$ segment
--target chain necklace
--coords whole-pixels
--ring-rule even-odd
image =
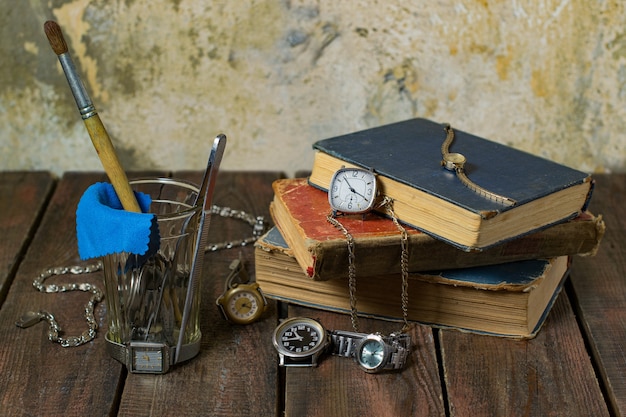
[[[45,310],[41,310],[37,312],[31,311],[22,316],[16,323],[19,327],[26,328],[32,326],[42,320],[46,320],[49,325],[48,339],[53,342],[57,342],[64,347],[74,347],[88,342],[95,337],[98,326],[94,316],[94,309],[96,304],[102,300],[103,294],[101,290],[95,285],[88,283],[77,283],[44,285],[44,281],[48,278],[57,275],[61,275],[70,274],[74,275],[85,274],[95,272],[100,270],[102,265],[100,261],[83,266],[70,266],[50,268],[45,270],[34,280],[33,285],[38,291],[46,293],[58,293],[78,290],[91,293],[92,294],[84,309],[86,320],[88,324],[88,330],[84,331],[80,336],[72,336],[63,338],[58,335],[61,329],[53,315]]]
[[[497,202],[507,206],[512,206],[517,203],[514,199],[489,191],[470,180],[466,175],[464,166],[466,162],[465,156],[459,153],[450,153],[449,148],[455,137],[455,130],[447,123],[443,126],[446,133],[446,138],[442,144],[441,149],[442,158],[441,165],[450,171],[454,171],[462,184],[474,192],[486,198]]]
[[[399,222],[392,206],[393,201],[389,197],[385,196],[379,207],[384,207],[387,213],[391,218],[395,225],[401,233],[401,276],[402,280],[401,297],[401,306],[404,323],[400,333],[403,333],[409,329],[408,314],[408,235],[405,228]],[[327,217],[327,221],[343,233],[346,239],[348,250],[348,280],[351,323],[354,331],[359,333],[359,326],[357,305],[356,288],[355,246],[353,237],[345,227],[330,213]]]
[[[87,343],[95,338],[98,327],[94,314],[95,305],[103,300],[103,291],[96,286],[90,283],[50,284],[44,285],[44,280],[57,275],[78,275],[96,272],[102,270],[102,261],[98,261],[85,265],[78,265],[49,268],[40,273],[33,281],[33,286],[39,291],[45,293],[59,293],[73,291],[84,291],[92,294],[85,306],[84,313],[88,328],[79,336],[60,337],[61,328],[53,315],[45,310],[26,312],[16,323],[17,327],[28,328],[43,320],[47,321],[49,326],[48,337],[50,341],[59,343],[63,347],[75,347]],[[264,216],[254,216],[243,211],[230,208],[213,205],[210,212],[221,217],[235,219],[248,223],[252,229],[252,236],[243,239],[217,243],[210,243],[204,248],[204,252],[211,252],[238,247],[243,247],[253,243],[262,235],[265,230]]]

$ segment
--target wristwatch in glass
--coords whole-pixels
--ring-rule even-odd
[[[375,175],[373,171],[360,168],[350,168],[342,167],[334,173],[329,186],[328,193],[329,203],[334,214],[341,212],[347,214],[356,214],[365,213],[373,209],[377,195],[377,183]]]
[[[378,333],[370,334],[345,331],[336,330],[330,331],[332,343],[331,353],[338,356],[351,357],[356,361],[363,370],[369,373],[377,373],[386,370],[396,370],[404,368],[410,351],[411,340],[409,335],[404,333],[393,333],[388,336],[384,336]]]
[[[200,350],[200,337],[193,343],[182,345],[178,356],[178,361],[175,360],[176,356],[176,346],[170,346],[165,343],[161,343],[132,341],[126,344],[119,343],[112,340],[107,332],[105,336],[107,350],[112,357],[126,366],[131,373],[141,373],[162,374],[167,373],[172,365],[186,361],[196,356]]]
[[[329,339],[328,334],[324,328],[318,321],[304,317],[296,317],[286,319],[279,324],[275,330],[273,335],[272,342],[278,353],[280,366],[316,367],[319,356],[325,351],[329,344]]]

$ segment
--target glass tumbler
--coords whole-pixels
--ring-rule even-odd
[[[160,237],[157,253],[146,255],[119,253],[104,256],[103,263],[107,308],[108,331],[106,337],[108,351],[116,359],[126,365],[131,372],[144,373],[165,373],[175,363],[190,359],[199,353],[201,334],[199,327],[200,295],[199,281],[195,286],[189,317],[185,328],[181,329],[195,251],[201,251],[197,256],[204,256],[203,249],[196,247],[202,213],[202,202],[194,206],[199,190],[196,185],[182,180],[166,178],[149,178],[130,181],[132,189],[151,195],[150,213],[156,214]],[[180,332],[184,332],[180,349],[176,353]]]

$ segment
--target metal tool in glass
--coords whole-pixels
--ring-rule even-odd
[[[321,324],[317,321],[310,318],[302,317],[296,317],[283,320],[274,331],[272,339],[273,344],[278,353],[280,366],[295,367],[316,367],[319,356],[325,351],[329,344],[329,335]]]
[[[512,206],[517,203],[514,199],[489,191],[475,183],[467,177],[465,170],[466,157],[459,153],[450,153],[449,148],[455,137],[455,130],[447,123],[443,125],[446,135],[446,137],[441,147],[442,160],[441,165],[447,170],[455,172],[462,184],[474,192],[486,198],[497,202],[506,206]]]
[[[249,324],[259,319],[267,307],[267,301],[262,291],[256,282],[250,282],[250,278],[245,268],[241,254],[239,258],[232,261],[229,267],[231,271],[226,279],[224,292],[221,296],[217,298],[216,303],[223,317],[227,320],[237,324]]]

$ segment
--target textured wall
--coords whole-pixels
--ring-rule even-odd
[[[230,136],[223,167],[229,169],[281,169],[292,175],[295,170],[310,168],[315,140],[417,116],[426,117],[590,172],[626,170],[626,11],[623,1],[551,0],[449,0],[427,1],[371,0],[269,0],[243,1],[159,0],[19,0],[0,4],[2,62],[0,66],[0,169],[49,169],[59,173],[66,170],[101,169],[55,56],[42,30],[43,21],[54,19],[61,25],[75,62],[126,169],[159,168],[176,169],[204,167],[211,139],[220,131]]]

